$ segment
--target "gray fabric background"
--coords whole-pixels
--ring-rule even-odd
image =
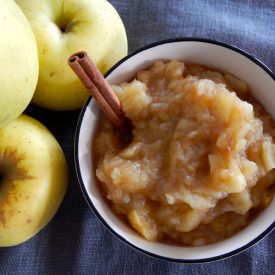
[[[28,242],[13,248],[0,248],[0,274],[191,274],[268,274],[275,274],[275,236],[274,232],[254,246],[241,254],[218,262],[194,265],[169,263],[154,259],[137,252],[112,236],[103,226],[88,207],[80,191],[74,170],[73,157],[73,136],[79,112],[54,113],[30,106],[26,112],[45,124],[55,135],[64,149],[70,168],[70,179],[68,192],[58,213],[48,226]],[[259,0],[249,1],[210,0],[204,1],[156,0],[111,0],[112,4],[116,7],[124,22],[127,31],[129,43],[129,52],[149,43],[164,39],[183,36],[211,38],[237,46],[249,52],[265,63],[274,73],[275,69],[275,0],[263,1]]]

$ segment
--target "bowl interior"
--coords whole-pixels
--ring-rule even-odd
[[[88,202],[96,211],[101,220],[118,235],[129,243],[140,249],[152,254],[175,260],[196,261],[200,261],[212,259],[238,252],[253,243],[265,231],[272,226],[274,221],[275,201],[274,199],[270,206],[266,209],[248,226],[244,230],[221,242],[209,245],[198,247],[185,247],[149,242],[145,240],[137,234],[114,215],[107,205],[94,181],[92,160],[91,156],[92,138],[94,134],[97,118],[99,111],[93,100],[90,100],[83,109],[76,140],[76,164],[78,172],[78,177],[86,198]],[[171,42],[153,46],[136,53],[122,61],[112,69],[107,78],[111,84],[118,84],[124,81],[131,80],[139,70],[146,68],[152,64],[155,60],[163,60],[176,59],[191,63],[203,64],[216,69],[232,73],[247,82],[253,95],[264,105],[266,109],[275,120],[275,110],[274,106],[275,98],[275,85],[274,80],[270,74],[248,57],[235,50],[229,48],[224,45],[215,44],[204,41],[169,41]]]

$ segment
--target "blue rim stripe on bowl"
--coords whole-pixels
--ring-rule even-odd
[[[185,260],[166,257],[155,254],[142,249],[134,245],[125,239],[111,228],[102,217],[97,210],[90,199],[85,187],[81,174],[79,163],[78,154],[79,135],[83,118],[87,107],[91,101],[91,97],[89,97],[84,105],[82,109],[77,123],[75,135],[74,149],[74,153],[76,172],[79,183],[83,194],[86,201],[97,217],[108,230],[116,237],[120,240],[136,250],[145,254],[152,257],[163,260],[172,262],[183,263],[203,263],[215,261],[227,258],[235,255],[247,249],[255,244],[260,240],[269,234],[275,227],[275,221],[263,232],[258,236],[247,244],[239,248],[227,253],[217,256],[208,258],[200,259],[189,259]],[[164,44],[186,41],[193,42],[201,42],[218,45],[229,49],[239,53],[246,57],[255,63],[259,66],[275,81],[275,76],[271,70],[263,63],[259,60],[250,54],[234,46],[213,40],[209,39],[201,38],[194,38],[184,37],[182,38],[177,38],[165,40],[150,44],[143,47],[129,54],[114,65],[105,75],[105,77],[109,76],[118,66],[133,56],[141,52],[150,48]]]

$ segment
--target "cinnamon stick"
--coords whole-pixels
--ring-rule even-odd
[[[102,110],[115,126],[123,130],[129,123],[122,110],[120,102],[118,98],[108,83],[92,61],[88,56],[86,52],[82,51],[71,55],[68,61],[69,65],[79,78]]]

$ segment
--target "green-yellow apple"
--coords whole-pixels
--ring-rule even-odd
[[[124,26],[118,14],[111,4],[105,0],[16,0],[29,20],[31,24],[36,37],[39,53],[40,73],[37,88],[33,100],[34,103],[45,108],[56,110],[71,110],[80,108],[83,104],[88,94],[85,88],[77,78],[67,64],[67,60],[71,54],[77,51],[83,50],[87,52],[102,73],[104,73],[115,63],[127,54],[127,39]]]
[[[0,66],[0,127],[4,126],[17,117],[22,113],[32,99],[36,87],[38,76],[38,54],[36,42],[31,26],[23,13],[15,2],[11,0],[1,0],[0,3],[0,59],[1,57]]]
[[[35,234],[41,229],[52,219],[60,205],[64,196],[67,186],[68,175],[66,161],[62,150],[55,138],[46,127],[36,120],[26,115],[22,115],[4,127],[0,129],[0,247],[11,246],[21,243],[27,240]]]

